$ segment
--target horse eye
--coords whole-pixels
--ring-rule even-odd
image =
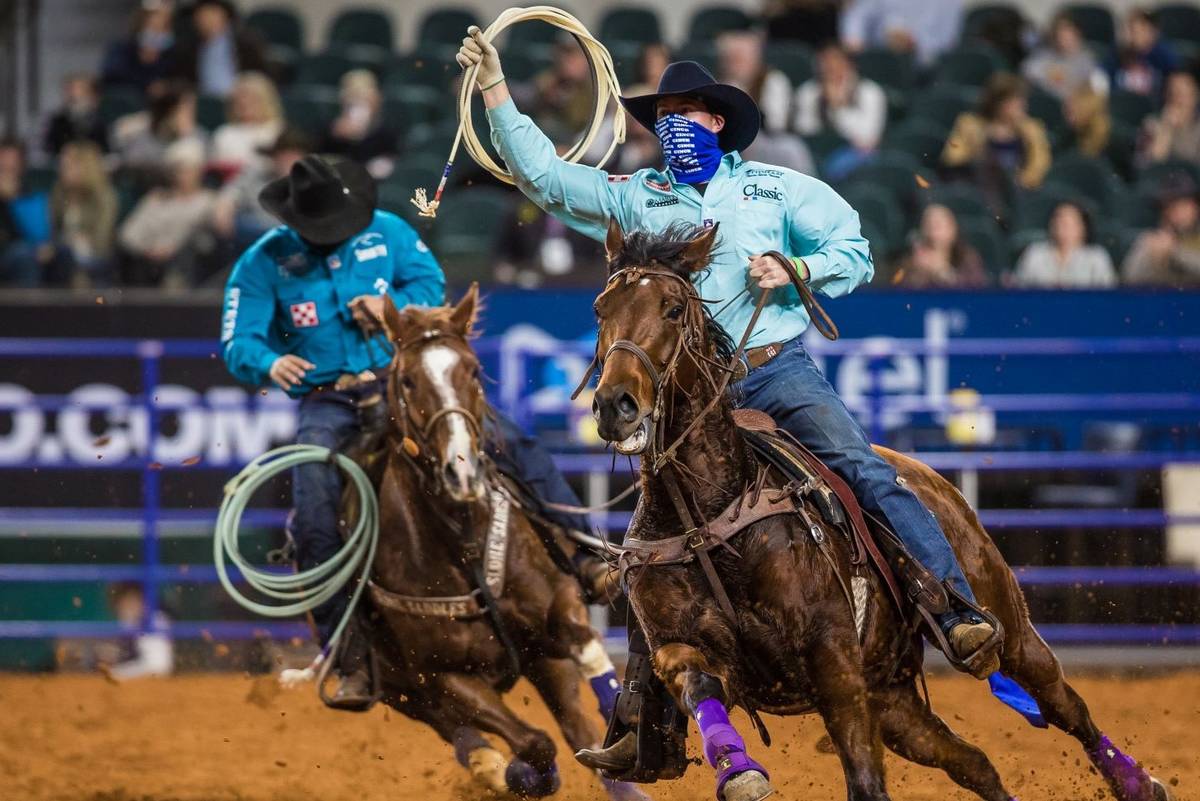
[[[409,390],[413,389],[415,385],[410,377],[406,374],[401,374],[401,383],[404,388]]]
[[[667,312],[667,318],[671,320],[676,320],[680,318],[684,311],[684,305],[676,305]]]

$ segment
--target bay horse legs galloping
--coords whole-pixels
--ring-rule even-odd
[[[596,632],[590,627],[578,580],[552,558],[546,532],[518,504],[484,454],[489,412],[480,379],[480,365],[469,343],[478,292],[474,286],[456,307],[396,309],[388,300],[383,324],[396,349],[388,374],[388,460],[379,490],[381,533],[369,591],[379,619],[374,623],[384,701],[399,711],[430,726],[455,749],[456,758],[488,789],[528,796],[547,796],[558,788],[555,745],[547,734],[529,725],[506,706],[500,694],[523,676],[531,681],[548,706],[573,750],[595,744],[600,736],[582,708],[580,678],[588,678],[607,716],[615,699],[615,673]],[[609,797],[631,801],[646,798],[634,785],[605,781]],[[510,760],[490,746],[483,733],[501,737],[515,756]]]
[[[601,374],[595,397],[600,436],[624,452],[643,452],[640,479],[643,494],[625,544],[643,543],[646,558],[630,562],[626,577],[630,601],[649,643],[656,671],[679,706],[697,720],[708,762],[717,769],[717,796],[728,801],[756,801],[771,792],[765,769],[752,759],[726,712],[731,704],[781,714],[820,713],[842,763],[850,799],[887,799],[881,744],[910,761],[944,770],[954,781],[989,801],[1008,801],[1011,796],[986,754],[957,735],[920,700],[915,682],[924,649],[889,598],[878,573],[857,564],[843,530],[826,522],[810,488],[791,486],[761,468],[737,424],[720,375],[731,354],[693,286],[692,274],[708,265],[715,229],[623,235],[614,221],[608,239],[610,281],[596,303]],[[1003,624],[1002,670],[1034,697],[1046,721],[1077,738],[1119,801],[1165,801],[1169,792],[1098,730],[1084,702],[1064,678],[1059,662],[1034,628],[1016,580],[973,511],[954,487],[926,465],[887,449],[876,448],[941,523],[981,604]],[[801,349],[775,358],[808,359]],[[793,506],[779,514],[769,504],[786,502]]]

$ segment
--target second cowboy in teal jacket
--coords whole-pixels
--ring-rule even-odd
[[[887,520],[915,557],[964,599],[938,620],[958,658],[970,660],[979,679],[999,669],[995,629],[971,608],[975,598],[953,551],[935,518],[872,448],[867,436],[807,353],[800,336],[810,323],[785,266],[762,254],[773,249],[788,255],[800,278],[825,296],[845,295],[873,277],[873,266],[857,213],[825,183],[785,168],[743,160],[740,153],[757,135],[762,116],[753,98],[735,87],[718,83],[701,65],[686,61],[667,66],[657,93],[620,100],[628,114],[658,137],[666,164],[664,169],[645,169],[625,177],[558,159],[550,140],[516,108],[509,95],[496,49],[472,26],[457,56],[462,67],[475,65],[496,148],[506,162],[519,188],[541,207],[583,233],[603,240],[611,217],[625,230],[664,230],[670,223],[687,222],[700,226],[721,225],[714,260],[695,280],[702,297],[713,300],[716,318],[735,342],[742,336],[762,288],[776,290],[749,339],[756,366],[734,388],[740,405],[766,412],[847,481],[867,511]],[[624,694],[603,749],[580,751],[578,759],[615,777],[645,779],[679,769],[669,757],[655,765],[644,765],[634,727],[648,685],[664,693],[650,666],[644,637],[633,619]],[[740,749],[739,758],[722,769],[718,783],[758,769]]]

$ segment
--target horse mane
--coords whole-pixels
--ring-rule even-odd
[[[626,235],[620,253],[608,262],[609,278],[621,269],[641,267],[652,267],[665,270],[691,283],[695,274],[708,270],[707,264],[700,270],[692,270],[682,262],[681,256],[684,248],[706,229],[700,226],[683,221],[676,221],[667,226],[661,233],[643,230],[636,230]],[[716,357],[724,362],[730,360],[737,346],[730,335],[713,317],[709,307],[710,301],[700,300],[705,339],[713,349]],[[709,262],[717,251],[718,243],[710,254]]]

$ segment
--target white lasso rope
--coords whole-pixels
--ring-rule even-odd
[[[601,130],[608,107],[621,93],[609,51],[573,15],[552,6],[535,6],[526,8],[508,8],[482,33],[490,43],[504,30],[517,23],[536,20],[545,22],[571,33],[581,44],[593,70],[595,93],[595,104],[592,118],[583,136],[562,158],[569,162],[576,163],[590,150]],[[433,199],[428,201],[425,188],[417,188],[411,201],[419,210],[420,216],[435,217],[452,166],[460,143],[465,141],[467,152],[478,164],[500,180],[510,184],[514,183],[511,174],[494,160],[476,135],[472,121],[471,98],[480,64],[476,64],[466,70],[460,87],[457,107],[459,126],[445,167]],[[613,140],[595,166],[602,167],[626,137],[626,116],[618,110],[613,119]]]

